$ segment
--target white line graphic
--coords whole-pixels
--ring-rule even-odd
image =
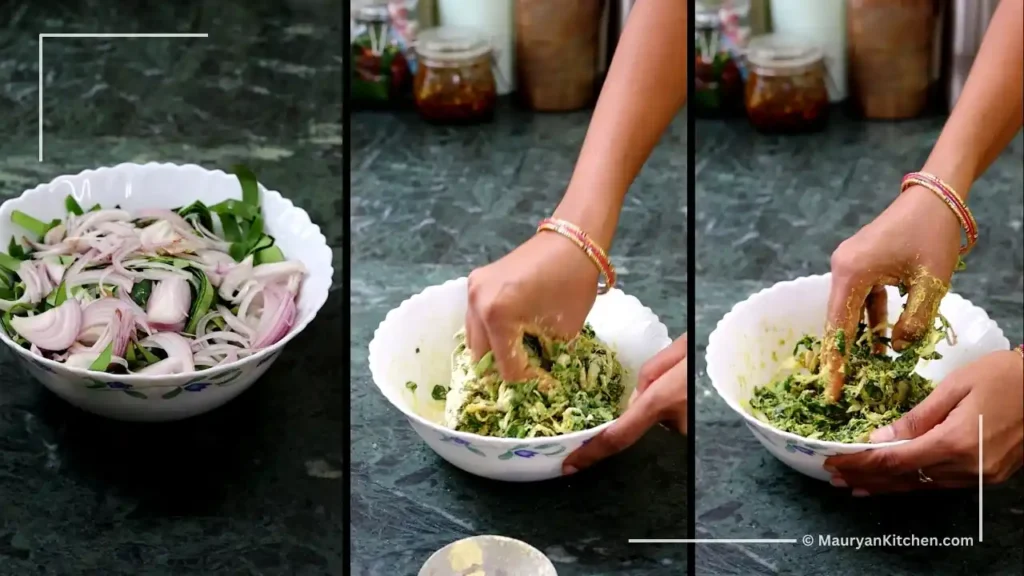
[[[38,132],[39,162],[43,162],[43,86],[44,82],[43,59],[43,42],[45,38],[208,38],[210,34],[204,33],[39,33],[38,49]]]

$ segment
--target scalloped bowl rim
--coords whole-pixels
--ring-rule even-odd
[[[389,403],[410,419],[423,426],[450,437],[502,446],[522,445],[529,446],[557,441],[570,441],[590,438],[595,436],[614,424],[621,416],[593,428],[560,435],[529,438],[513,438],[489,436],[455,430],[432,421],[397,403],[384,391],[375,371],[374,353],[378,339],[378,334],[388,322],[404,308],[413,306],[419,300],[426,297],[428,293],[445,289],[454,284],[462,284],[468,282],[468,277],[464,276],[431,286],[410,297],[388,312],[375,331],[369,346],[368,364],[374,384]],[[650,313],[657,322],[659,336],[671,343],[667,327],[650,308],[645,306],[634,296],[625,293],[614,287],[608,294],[616,293],[635,302],[644,310]]]
[[[136,384],[150,384],[152,388],[163,386],[178,386],[164,382],[185,377],[194,378],[222,373],[257,361],[277,353],[312,322],[325,304],[330,291],[329,289],[320,296],[314,299],[315,305],[308,317],[294,327],[278,342],[254,354],[224,365],[187,373],[168,375],[114,374],[73,367],[34,354],[15,343],[4,331],[0,329],[0,341],[28,360],[40,363],[55,370],[59,374],[61,370],[83,378],[94,378],[102,374],[103,380]],[[9,205],[16,207],[29,195],[39,193],[62,179],[82,177],[89,174],[124,169],[129,167],[145,169],[160,168],[189,169],[197,169],[217,175],[232,176],[222,170],[208,168],[192,163],[180,164],[165,162],[149,162],[142,164],[130,162],[124,162],[115,165],[83,170],[74,174],[59,175],[50,181],[27,190],[17,197],[11,198],[0,204],[0,211]],[[308,215],[305,210],[297,206],[278,191],[266,188],[262,183],[257,183],[262,196],[277,196],[287,205]],[[316,230],[316,237],[327,248],[327,241],[319,226],[309,218],[310,223]],[[333,278],[333,266],[329,266],[329,277]]]
[[[846,454],[862,451],[892,447],[907,443],[910,440],[903,440],[875,443],[845,443],[812,439],[779,429],[758,419],[746,411],[730,396],[724,393],[717,383],[718,370],[707,362],[706,371],[714,389],[720,398],[728,404],[731,409],[743,417],[747,424],[756,426],[761,429],[780,436],[784,439],[802,443],[811,442],[824,448],[832,449]],[[713,353],[717,348],[717,339],[716,335],[720,335],[719,327],[736,316],[741,316],[745,308],[764,297],[766,293],[786,288],[799,283],[819,282],[824,279],[831,280],[831,273],[805,276],[791,280],[778,282],[755,293],[744,300],[737,303],[719,321],[709,336],[709,341],[705,353],[706,360],[713,358]],[[948,292],[944,299],[958,300],[978,313],[1005,338],[1001,329],[989,316],[987,312],[956,293]]]

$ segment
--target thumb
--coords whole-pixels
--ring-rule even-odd
[[[620,452],[637,442],[643,435],[660,420],[660,400],[657,393],[640,394],[634,403],[627,409],[625,413],[608,428],[568,456],[563,464],[563,474],[569,475],[589,467],[597,462]]]
[[[947,283],[925,271],[912,280],[909,286],[906,305],[892,331],[892,345],[894,350],[901,352],[911,344],[923,338],[933,324],[938,313],[940,303],[947,290]]]
[[[898,420],[887,426],[877,429],[871,433],[870,438],[871,443],[877,443],[911,439],[920,437],[944,421],[949,414],[967,394],[969,386],[962,384],[963,380],[955,378],[945,380],[941,383],[919,404]]]

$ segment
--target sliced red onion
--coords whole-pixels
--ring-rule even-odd
[[[250,338],[254,337],[256,333],[254,329],[243,322],[222,305],[218,305],[217,310],[228,326],[230,328]]]
[[[179,277],[172,276],[157,283],[153,289],[147,304],[147,319],[154,325],[183,325],[187,319],[191,306],[191,293],[188,281]]]
[[[190,372],[194,371],[193,355],[190,342],[179,334],[168,332],[158,332],[140,341],[140,345],[147,347],[156,347],[165,351],[167,355],[168,359],[173,358],[179,359],[184,365],[184,372]]]
[[[104,222],[127,221],[132,220],[131,216],[127,211],[116,209],[100,210],[86,214],[73,220],[69,218],[68,232],[67,237],[80,236],[93,227]]]
[[[11,326],[22,338],[46,351],[63,351],[70,347],[75,341],[80,330],[82,319],[82,310],[77,300],[69,299],[60,306],[35,316],[27,317],[16,316],[11,319]]]
[[[164,220],[176,227],[188,229],[191,226],[179,215],[173,211],[165,209],[144,209],[139,211],[136,214],[137,219],[150,220]]]
[[[130,292],[134,284],[132,280],[114,272],[110,269],[106,270],[91,270],[83,272],[73,277],[69,275],[66,277],[65,284],[69,291],[73,287],[96,284],[101,287],[106,286],[116,286],[125,292]]]
[[[148,334],[152,334],[153,330],[149,325],[147,315],[137,303],[126,293],[122,291],[118,293],[118,298],[132,313],[138,326]]]
[[[193,349],[198,351],[211,349],[211,345],[206,343],[215,340],[223,340],[237,343],[244,347],[249,347],[249,340],[243,336],[233,332],[216,331],[204,335],[195,339],[192,344]]]
[[[49,278],[54,285],[59,285],[63,278],[66,267],[61,263],[58,257],[48,257],[43,260],[43,264]]]
[[[302,276],[306,274],[306,269],[304,265],[301,261],[286,261],[259,265],[252,269],[252,279],[266,283],[277,283],[297,275]]]
[[[101,298],[83,306],[82,327],[77,340],[82,343],[91,346],[95,345],[104,334],[113,321],[115,312],[119,310],[130,313],[130,308],[121,300],[114,298]]]
[[[51,246],[58,244],[64,239],[66,231],[66,226],[62,223],[49,230],[45,235],[43,240],[46,245]]]
[[[89,369],[98,358],[100,354],[99,352],[81,352],[70,354],[64,362],[67,366],[86,370]]]
[[[293,325],[296,317],[296,307],[294,299],[278,286],[273,285],[264,290],[264,307],[256,333],[253,339],[252,348],[258,350],[269,346],[277,342],[287,334]]]
[[[244,282],[250,279],[253,267],[253,257],[250,255],[241,262],[236,265],[223,279],[219,288],[219,293],[222,298],[230,302],[236,302],[237,297],[236,293],[241,287]]]

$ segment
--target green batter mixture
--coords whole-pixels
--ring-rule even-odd
[[[446,425],[457,430],[489,436],[520,438],[553,436],[593,428],[616,418],[620,411],[620,403],[624,390],[624,370],[613,351],[598,340],[591,326],[587,324],[577,337],[567,342],[553,342],[545,344],[533,336],[524,337],[524,343],[531,365],[547,372],[552,377],[521,382],[505,382],[498,374],[493,354],[489,353],[474,364],[462,331],[456,336],[458,344],[453,356],[452,386],[446,393]]]
[[[920,359],[930,360],[942,358],[934,348],[940,340],[956,338],[947,322],[940,314],[936,326],[919,342],[906,349],[897,357],[873,353],[874,344],[880,342],[889,347],[889,339],[876,336],[862,322],[853,343],[846,369],[846,382],[839,402],[831,402],[826,394],[829,382],[820,360],[821,340],[812,336],[806,336],[796,344],[792,358],[788,359],[781,374],[768,385],[755,389],[747,407],[751,414],[773,427],[810,439],[848,443],[867,442],[870,432],[897,420],[925,398],[933,390],[933,383],[913,371]],[[840,330],[836,335],[840,349],[849,341]]]

